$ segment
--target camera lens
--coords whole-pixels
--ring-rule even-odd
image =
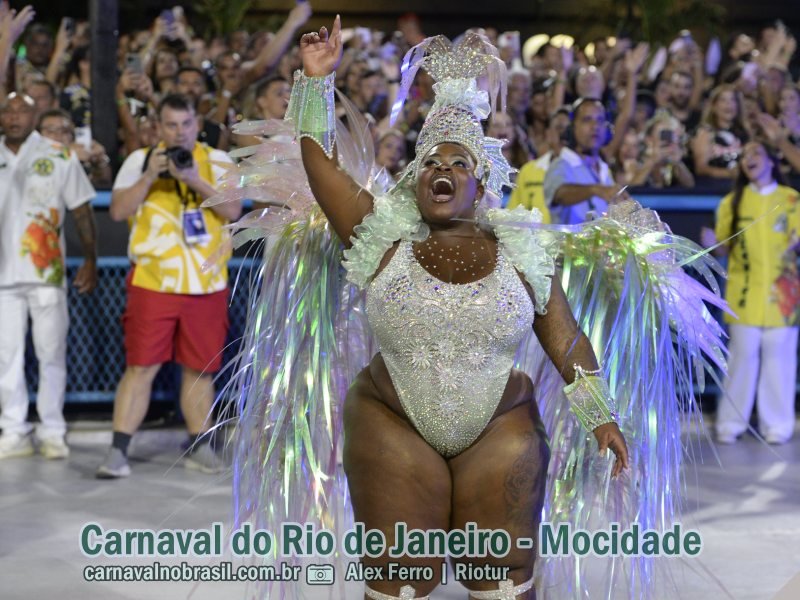
[[[174,164],[177,169],[186,169],[192,167],[193,163],[193,157],[191,152],[180,146],[169,147],[165,152],[167,156]]]

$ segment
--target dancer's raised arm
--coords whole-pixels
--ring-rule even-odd
[[[318,31],[303,35],[300,42],[303,74],[296,79],[288,114],[295,119],[298,135],[301,139],[302,156],[312,192],[337,235],[348,246],[355,227],[372,211],[374,197],[338,165],[334,144],[335,126],[333,100],[334,72],[342,57],[341,21],[337,14],[330,36],[325,26]]]

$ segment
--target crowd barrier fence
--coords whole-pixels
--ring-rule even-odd
[[[102,256],[98,260],[98,286],[94,293],[82,296],[72,287],[68,288],[70,318],[67,365],[68,377],[66,396],[67,403],[111,402],[125,366],[125,359],[121,318],[125,305],[125,280],[130,264],[126,257]],[[662,192],[633,194],[643,205],[661,212],[662,216],[672,214],[693,232],[699,222],[711,219],[722,194],[700,193],[666,194]],[[251,276],[260,263],[250,258],[234,257],[229,264],[230,289],[237,285],[236,293],[231,294],[229,309],[230,330],[223,358],[223,365],[232,360],[239,348],[239,341],[245,323]],[[166,364],[154,382],[152,399],[158,401],[176,401],[179,382],[179,371],[173,364]],[[38,368],[29,333],[26,352],[26,375],[31,401],[34,397],[38,382]],[[100,211],[106,210],[110,201],[110,192],[100,191],[92,204]],[[68,257],[66,266],[70,282],[82,261],[76,257]],[[224,372],[217,378],[217,389],[224,385],[228,374]],[[715,393],[717,389],[712,385],[706,392]],[[684,235],[692,235],[686,232],[676,231]]]

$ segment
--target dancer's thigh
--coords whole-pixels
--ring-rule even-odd
[[[468,522],[475,522],[481,529],[503,529],[511,535],[511,550],[505,557],[466,557],[454,559],[454,567],[461,563],[479,567],[485,565],[509,567],[508,578],[518,585],[528,580],[532,575],[535,554],[533,550],[516,548],[516,540],[522,537],[536,539],[544,497],[549,451],[546,435],[534,403],[530,402],[516,407],[495,419],[475,444],[449,461],[453,479],[453,509],[451,521],[451,528],[463,529]],[[473,580],[461,582],[472,590],[496,590],[499,585],[495,582]]]
[[[364,522],[366,528],[383,530],[389,549],[395,545],[395,527],[398,522],[406,522],[408,529],[447,529],[450,519],[451,479],[446,461],[430,447],[411,425],[380,401],[368,375],[362,374],[348,394],[344,416],[345,430],[344,465],[356,521]],[[368,584],[372,589],[397,596],[402,585],[414,585],[418,596],[426,595],[435,588],[440,576],[443,558],[389,557],[386,553],[379,557],[363,557],[362,562],[369,566],[383,566],[385,576],[389,562],[410,566],[432,566],[435,576],[434,581],[375,581]]]

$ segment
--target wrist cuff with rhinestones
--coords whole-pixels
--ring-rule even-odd
[[[322,149],[328,158],[332,158],[335,139],[335,117],[334,90],[335,72],[325,77],[308,77],[298,69],[294,75],[294,84],[287,109],[285,119],[293,121],[297,140],[306,137],[313,139]]]
[[[614,399],[612,397],[607,383],[602,377],[598,376],[599,371],[586,372],[582,367],[575,365],[575,381],[565,387],[564,391],[570,403],[570,410],[574,413],[578,420],[586,430],[592,431],[601,425],[611,422],[618,423],[618,415]]]

